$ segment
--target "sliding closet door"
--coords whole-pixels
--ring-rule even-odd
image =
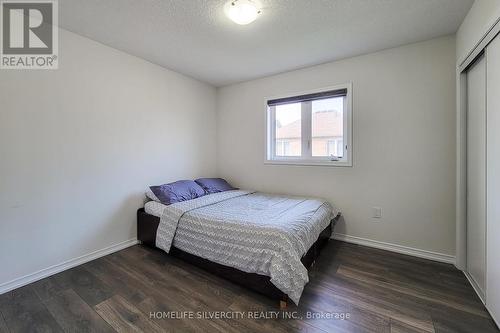
[[[480,57],[467,73],[467,97],[468,101],[467,108],[467,271],[484,299],[486,280],[486,61],[484,57]]]
[[[487,48],[486,52],[487,62],[487,181],[487,284],[486,299],[487,307],[497,323],[500,323],[500,34]]]

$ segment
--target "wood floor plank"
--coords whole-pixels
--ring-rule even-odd
[[[31,302],[35,303],[40,301],[40,299],[35,292],[32,285],[27,285],[5,293],[0,295],[0,311],[8,311],[10,305],[14,304],[27,302]]]
[[[158,250],[140,246],[131,247],[0,296],[0,333],[3,325],[12,331],[93,331],[99,331],[226,332],[380,332],[389,333],[412,332],[416,333],[429,332],[499,332],[462,273],[450,265],[332,240],[325,248],[311,271],[299,305],[290,304],[286,311],[300,313],[302,319],[195,319],[161,319],[149,317],[154,312],[173,312],[254,311],[278,311],[277,302],[211,274]],[[303,315],[308,312],[349,314],[349,318],[343,320],[307,318]]]
[[[351,279],[347,279],[339,275],[333,287],[337,292],[344,291],[348,296],[350,292],[360,296],[364,295],[365,299],[376,305],[391,309],[392,311],[396,310],[412,317],[422,318],[426,320],[431,314],[437,316],[447,316],[451,310],[456,310],[454,308],[438,302],[431,302],[420,298],[407,295],[398,295],[398,292],[389,292],[383,289],[375,288],[371,285],[361,281]],[[463,317],[467,317],[468,313],[461,310]],[[478,317],[477,313],[472,316]],[[488,320],[484,316],[483,319]],[[411,323],[406,323],[411,325]]]
[[[48,300],[49,299],[69,289],[71,289],[71,285],[68,280],[63,278],[69,272],[65,271],[38,281],[31,284],[35,292],[42,301]]]
[[[162,328],[152,321],[143,313],[129,303],[121,296],[113,296],[113,297],[96,305],[95,309],[104,320],[118,332],[163,332]]]
[[[184,318],[174,319],[162,317],[154,317],[153,314],[154,321],[161,327],[168,332],[234,332],[234,333],[247,331],[241,323],[235,322],[237,323],[222,322],[218,320],[194,319],[190,319]],[[151,314],[157,313],[182,312],[182,310],[172,310],[176,307],[169,304],[162,299],[156,298],[157,299],[149,298],[137,305],[137,308],[151,318]]]
[[[146,278],[153,282],[157,288],[163,286],[163,290],[171,293],[171,297],[175,297],[179,302],[196,309],[197,308],[202,310],[208,308],[215,310],[223,310],[227,308],[232,301],[232,295],[225,292],[227,290],[222,285],[207,287],[207,281],[199,280],[194,276],[186,277],[181,274],[173,267],[166,267],[163,265],[157,265],[153,262],[147,261],[136,261],[131,258],[126,259],[126,253],[124,256],[111,258],[109,260],[119,266],[123,269],[138,272],[143,280]]]
[[[147,277],[133,275],[129,274],[130,270],[119,270],[114,264],[109,262],[104,258],[90,262],[82,266],[86,270],[105,283],[111,290],[114,294],[118,294],[122,296],[127,300],[133,304],[137,304],[147,298],[147,290],[144,286],[149,287],[153,285],[147,282]]]
[[[353,267],[365,271],[373,273],[385,278],[397,280],[409,284],[430,289],[438,289],[466,297],[471,297],[475,294],[466,283],[460,286],[448,283],[448,280],[442,278],[442,275],[438,272],[434,272],[427,270],[419,270],[418,267],[414,267],[407,265],[396,264],[393,260],[372,258],[368,255],[364,255],[343,250],[334,258],[342,264],[348,264]],[[325,273],[330,273],[326,267]]]
[[[349,318],[345,320],[319,320],[313,319],[309,320],[310,324],[328,331],[355,332],[390,332],[390,318],[380,314],[369,311],[366,311],[335,297],[333,297],[328,293],[318,292],[312,288],[306,288],[301,302],[301,306],[312,312],[319,313],[328,312],[349,315]]]
[[[157,317],[153,317],[155,322],[163,329],[167,332],[184,332],[188,333],[193,332],[197,332],[202,328],[200,324],[194,321],[178,319],[179,320],[170,320],[163,317],[160,315]],[[166,313],[172,311],[172,306],[160,298],[157,299],[153,298],[147,298],[135,306],[146,315],[151,317],[151,314],[160,313],[158,314]]]
[[[338,279],[327,283],[318,281],[312,288],[317,291],[363,310],[396,320],[421,329],[427,332],[435,332],[430,315],[418,309],[415,309],[410,305],[403,303],[407,300],[397,298],[393,299],[384,299],[382,294],[369,293],[367,290],[360,290],[352,287]]]
[[[430,287],[428,284],[423,284],[419,283],[419,278],[414,276],[410,277],[392,272],[389,274],[382,274],[374,273],[362,266],[361,267],[357,266],[351,262],[343,262],[338,267],[347,268],[354,272],[362,275],[368,277],[391,284],[400,286],[417,291],[422,292],[432,293],[448,299],[454,299],[459,302],[465,302],[473,306],[482,306],[482,303],[474,298],[466,297],[461,292],[466,289],[463,287],[469,285],[462,273],[463,280],[461,278],[461,287],[453,288],[451,292],[446,289]],[[435,279],[444,281],[449,285],[449,279],[445,278],[446,275],[439,274]],[[470,288],[467,293],[468,297],[470,294]]]
[[[457,310],[449,308],[447,309],[441,309],[441,311],[435,311],[434,309],[430,309],[434,324],[437,332],[476,332],[487,333],[500,332],[492,319],[487,319]]]
[[[0,333],[8,333],[9,331],[8,329],[2,313],[0,311]]]
[[[455,295],[459,297],[472,300],[476,298],[473,290],[465,283],[459,286],[455,284],[450,284],[448,280],[443,278],[442,274],[423,271],[419,272],[416,268],[398,267],[394,267],[392,263],[383,261],[372,260],[366,256],[360,257],[356,256],[352,258],[350,253],[347,258],[336,258],[343,264],[347,264],[352,267],[356,268],[360,270],[376,274],[384,278],[401,282],[416,288],[424,288],[430,290],[440,290],[447,293]]]
[[[393,321],[391,323],[391,328],[390,333],[426,333],[426,331],[407,325],[401,322]]]
[[[58,324],[45,306],[36,294],[32,287],[29,285],[7,293],[0,296],[0,309],[7,327],[10,332],[64,332]]]
[[[166,299],[172,300],[171,290],[156,288],[153,280],[149,277],[127,265],[127,262],[110,260],[115,255],[88,263],[84,265],[85,269],[98,277],[109,285],[112,290],[132,304],[149,318],[151,313],[175,311],[189,311],[192,307],[170,301],[165,304]],[[184,326],[182,321],[167,322],[169,325],[165,327],[161,325],[167,323],[165,320],[157,319],[157,323],[168,332],[174,329],[179,331],[196,332],[203,328],[193,322],[189,322]]]
[[[134,271],[146,272],[147,277],[158,283],[168,283],[183,287],[187,290],[191,290],[191,297],[211,300],[209,304],[201,304],[195,308],[187,306],[182,302],[170,302],[174,304],[167,305],[158,303],[160,301],[157,297],[151,296],[155,299],[148,299],[145,303],[150,303],[150,308],[146,310],[143,303],[137,306],[144,312],[153,309],[165,311],[194,310],[201,311],[228,310],[228,305],[234,301],[235,293],[229,293],[235,290],[241,291],[241,288],[228,285],[226,280],[215,278],[211,275],[190,265],[186,267],[190,271],[184,270],[182,262],[166,260],[164,255],[160,253],[162,258],[155,257],[151,260],[150,256],[143,257],[143,262],[136,261],[129,257],[130,254],[122,250],[122,255],[118,254],[109,259],[111,265],[115,264],[120,265],[127,263],[123,268],[129,268],[134,267]],[[221,331],[229,331],[234,330],[235,332],[248,331],[254,332],[258,330],[270,331],[269,322],[249,320],[227,320],[222,323],[221,321],[199,322],[192,329],[198,330]],[[272,331],[287,331],[287,328],[277,324],[272,326]],[[263,297],[267,301],[274,306],[269,308],[275,310],[276,302]],[[167,261],[170,265],[168,267],[164,266]],[[157,270],[161,270],[161,274],[157,275]],[[151,303],[155,304],[155,307],[151,307]],[[133,266],[138,264],[138,268]],[[134,260],[130,263],[128,260]],[[176,265],[180,263],[180,267]],[[144,280],[143,276],[140,280]],[[189,324],[193,324],[192,320]]]
[[[16,316],[8,317],[7,321],[7,325],[10,332],[51,332],[49,333],[58,332],[64,332],[47,309],[37,311],[33,310],[29,305],[16,306]]]
[[[220,310],[226,310],[229,303],[228,297],[223,297],[224,292],[217,286],[213,286],[207,287],[207,281],[199,280],[193,280],[192,274],[189,278],[185,276],[179,276],[177,271],[170,268],[166,271],[164,266],[156,267],[154,263],[145,261],[129,261],[125,258],[118,256],[114,258],[109,258],[107,264],[109,269],[114,266],[121,272],[120,277],[127,273],[129,284],[135,285],[151,298],[156,300],[160,297],[170,299],[172,304],[169,311],[205,311],[209,308],[211,311]],[[228,320],[214,320],[209,322],[205,322],[205,326],[211,327],[214,331],[221,331],[230,332],[236,327],[235,332],[240,331],[238,323]],[[203,327],[198,327],[198,329],[203,329]]]
[[[146,258],[146,260],[157,264],[161,269],[163,271],[167,270],[168,272],[184,278],[195,279],[200,279],[205,282],[209,286],[215,285],[218,286],[223,286],[226,291],[230,294],[238,293],[246,289],[232,283],[228,284],[226,279],[212,274],[206,274],[206,270],[199,268],[179,259],[168,256],[165,256],[163,251],[152,251]]]
[[[78,332],[94,332],[99,333],[114,332],[110,325],[105,321],[86,303],[76,294],[73,290],[69,289],[49,299],[44,302],[49,311],[61,327],[67,332],[75,331]]]
[[[409,272],[416,276],[420,275],[425,276],[436,276],[442,273],[447,273],[456,272],[456,268],[452,265],[432,261],[425,259],[410,256],[391,252],[384,250],[376,249],[337,241],[333,241],[332,244],[337,247],[331,255],[340,260],[344,258],[361,260],[363,264],[368,263],[379,266],[386,271],[391,271],[401,273]]]
[[[234,298],[233,301],[228,310],[238,312],[245,312],[254,311],[258,312],[269,311],[276,311],[276,303],[261,295],[250,293],[242,293]],[[256,331],[275,332],[281,332],[285,333],[290,331],[291,325],[285,321],[271,320],[257,320],[245,319],[247,320],[242,320],[244,325],[251,331],[256,332]],[[289,311],[297,310],[291,304],[292,308]],[[291,331],[300,330],[299,328]],[[307,326],[308,329],[313,327]]]
[[[464,300],[458,301],[439,291],[432,291],[420,288],[412,288],[405,286],[398,285],[398,283],[394,281],[390,283],[376,279],[376,278],[359,270],[350,268],[342,265],[337,272],[338,275],[364,282],[369,284],[375,288],[384,288],[401,294],[419,298],[428,301],[436,303],[462,311],[471,313],[486,318],[490,317],[488,313],[482,308],[466,305]]]
[[[38,281],[31,284],[39,298],[43,301],[47,300],[70,289],[77,291],[86,296],[93,303],[98,303],[108,296],[112,295],[109,290],[109,286],[85,272],[85,264],[80,266],[79,266]],[[102,257],[91,262],[98,262],[102,260]]]
[[[156,300],[171,299],[173,295],[182,296],[185,300],[191,297],[187,294],[169,293],[165,293],[166,288],[158,288],[152,279],[136,270],[131,270],[128,265],[118,266],[111,260],[102,260],[84,265],[87,270],[99,277],[128,301],[148,316],[153,312],[184,311],[198,311],[202,309],[193,307],[191,301],[187,307],[185,303],[174,302],[168,307],[161,303],[156,302]],[[174,327],[178,328],[182,331],[188,330],[195,331],[199,331],[204,329],[203,323],[194,323],[189,322],[188,325],[183,325],[177,321],[170,321],[169,324],[175,323]],[[215,326],[216,331],[231,331],[231,326],[225,323],[213,323],[208,324]],[[165,320],[160,320],[159,323],[165,323]],[[151,306],[147,306],[155,303],[156,307]],[[137,292],[140,292],[140,296],[137,296]],[[169,327],[162,327],[165,329],[171,328]]]
[[[98,304],[111,297],[114,295],[112,288],[86,270],[82,266],[78,266],[55,276],[56,284],[62,286],[67,286],[76,292],[85,302],[91,306]]]

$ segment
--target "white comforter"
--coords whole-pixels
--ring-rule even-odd
[[[323,229],[327,227],[334,213],[331,205],[322,200],[292,197],[287,197],[236,190],[207,195],[203,197],[166,206],[155,202],[150,202],[145,205],[146,212],[157,215],[160,206],[160,222],[156,238],[156,246],[168,252],[172,245],[181,250],[206,259],[247,272],[262,274],[271,277],[271,282],[279,289],[288,295],[291,300],[298,304],[303,289],[308,280],[307,270],[300,260],[316,240]]]

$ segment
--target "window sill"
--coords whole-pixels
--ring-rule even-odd
[[[316,166],[339,167],[352,167],[352,162],[350,161],[311,161],[303,160],[305,161],[295,160],[266,160],[265,159],[264,164],[269,165],[279,165],[302,166]]]

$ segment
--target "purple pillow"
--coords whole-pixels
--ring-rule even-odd
[[[201,179],[196,179],[195,182],[201,186],[206,192],[208,194],[221,192],[231,190],[236,190],[237,188],[232,187],[227,181],[221,178],[199,178]]]
[[[204,189],[195,182],[191,180],[181,180],[172,183],[156,186],[151,186],[150,189],[163,204],[168,205],[178,202],[194,199],[202,196],[206,194]]]

